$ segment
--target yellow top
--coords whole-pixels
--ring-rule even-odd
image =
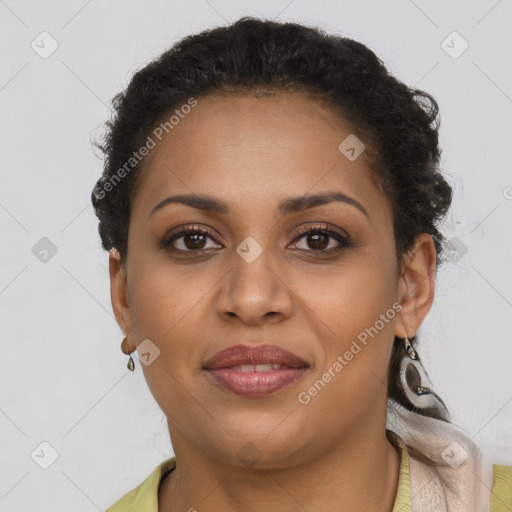
[[[124,496],[105,512],[158,512],[158,495],[159,485],[167,473],[171,472],[175,468],[176,460],[174,456],[159,464],[145,481]],[[494,484],[492,489],[490,509],[491,512],[512,512],[512,466],[493,465]],[[392,512],[411,512],[411,499],[409,469],[409,456],[407,447],[401,438],[392,431],[391,439],[395,441],[401,455],[398,486],[397,493]]]

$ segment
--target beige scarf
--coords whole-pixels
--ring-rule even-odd
[[[407,410],[389,399],[387,428],[398,434],[407,445],[418,449],[437,465],[437,470],[410,456],[411,506],[412,512],[490,512],[491,492],[493,484],[493,466],[467,432],[456,426],[436,419],[425,417]]]

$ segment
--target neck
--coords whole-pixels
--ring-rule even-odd
[[[385,512],[392,512],[398,485],[400,458],[398,450],[387,438],[384,430],[370,432],[360,430],[344,437],[343,441],[327,452],[310,459],[303,463],[282,469],[268,469],[242,468],[224,463],[212,458],[190,443],[180,432],[170,431],[176,453],[177,466],[164,480],[160,486],[158,511],[171,512],[196,509],[202,512],[221,510],[228,512],[249,509],[258,512],[294,512],[301,509],[310,511],[339,512],[341,503],[344,512],[363,510]]]

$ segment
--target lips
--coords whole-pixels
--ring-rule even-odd
[[[307,367],[307,363],[293,353],[274,345],[261,345],[257,346],[237,345],[220,351],[205,363],[205,368],[212,370],[237,366],[248,365],[267,365],[278,364],[282,367],[296,368]]]
[[[249,346],[243,345],[236,345],[219,352],[206,362],[204,368],[209,376],[213,377],[215,383],[219,384],[224,389],[248,397],[262,397],[288,387],[299,380],[309,368],[308,364],[296,355],[279,347],[272,345]]]

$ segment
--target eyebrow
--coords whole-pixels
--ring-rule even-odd
[[[369,214],[362,204],[353,198],[339,191],[329,191],[321,193],[287,198],[281,201],[278,206],[278,210],[282,216],[302,211],[319,206],[335,202],[342,202],[353,206],[360,210],[365,216],[369,218]],[[198,195],[186,194],[180,195],[170,196],[160,202],[154,207],[149,216],[150,217],[159,210],[170,204],[178,203],[211,213],[218,214],[226,214],[230,212],[228,204],[218,199],[208,195]]]

